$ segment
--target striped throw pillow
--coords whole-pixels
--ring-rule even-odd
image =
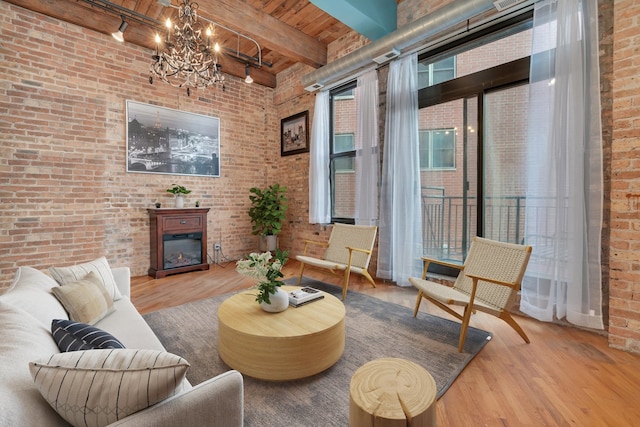
[[[85,323],[62,319],[53,319],[51,325],[51,330],[53,338],[61,352],[77,351],[95,349],[103,349],[126,348],[117,338],[105,331]]]
[[[56,412],[69,423],[74,426],[94,427],[105,426],[182,392],[184,388],[184,378],[189,365],[187,361],[180,357],[169,353],[153,350],[125,349],[96,349],[55,354],[46,360],[29,363],[30,373],[40,393]]]

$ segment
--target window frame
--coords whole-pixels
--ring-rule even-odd
[[[329,159],[330,199],[331,197],[331,223],[340,223],[355,224],[355,218],[334,216],[336,199],[335,192],[336,186],[334,179],[333,160],[341,158],[353,158],[352,163],[354,166],[352,173],[355,173],[355,159],[356,155],[355,142],[355,130],[354,133],[354,149],[338,153],[334,153],[335,123],[335,109],[334,105],[335,101],[346,100],[351,100],[355,98],[355,91],[357,84],[357,80],[353,80],[330,90],[329,95],[330,136]],[[347,90],[351,90],[351,94],[343,94]],[[345,131],[340,134],[345,134]]]

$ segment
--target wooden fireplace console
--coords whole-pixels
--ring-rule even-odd
[[[207,254],[207,214],[210,208],[186,208],[182,209],[166,208],[150,208],[148,211],[150,218],[150,268],[147,273],[154,278],[161,278],[168,275],[198,270],[209,270]],[[202,233],[201,244],[201,258],[200,263],[165,269],[164,256],[164,235],[173,235],[188,234],[190,233]]]

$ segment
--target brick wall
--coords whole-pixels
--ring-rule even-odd
[[[165,191],[174,181],[192,190],[186,201],[189,206],[198,198],[203,206],[211,208],[208,218],[208,247],[220,241],[225,257],[237,258],[257,247],[257,238],[250,233],[248,189],[253,186],[266,185],[278,169],[279,153],[279,113],[274,106],[274,90],[228,76],[224,94],[219,88],[195,91],[188,97],[184,91],[160,82],[148,84],[151,51],[126,43],[120,44],[111,37],[37,14],[0,1],[2,46],[0,68],[0,174],[3,184],[0,190],[0,291],[8,286],[17,267],[26,265],[39,268],[85,261],[104,255],[112,265],[130,265],[133,275],[144,275],[149,267],[148,209],[157,199],[167,206],[172,204],[171,195]],[[169,175],[126,173],[125,160],[126,99],[221,118],[221,178]]]
[[[640,354],[640,121],[640,80],[638,76],[638,47],[640,43],[640,3],[632,0],[621,0],[605,6],[614,9],[616,23],[613,36],[613,143],[611,151],[610,218],[610,261],[609,342],[611,346]],[[603,14],[603,5],[599,9]]]

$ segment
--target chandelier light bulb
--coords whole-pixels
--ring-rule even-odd
[[[214,46],[215,53],[216,52],[220,52],[220,47],[218,43],[216,42]]]
[[[212,32],[211,27],[207,27],[206,33],[207,37],[211,37],[212,36]]]
[[[172,25],[171,19],[169,18],[168,17],[165,24],[167,28],[167,29],[171,29]]]
[[[157,32],[155,35],[155,42],[156,44],[160,44],[161,42],[161,38],[159,34]]]

